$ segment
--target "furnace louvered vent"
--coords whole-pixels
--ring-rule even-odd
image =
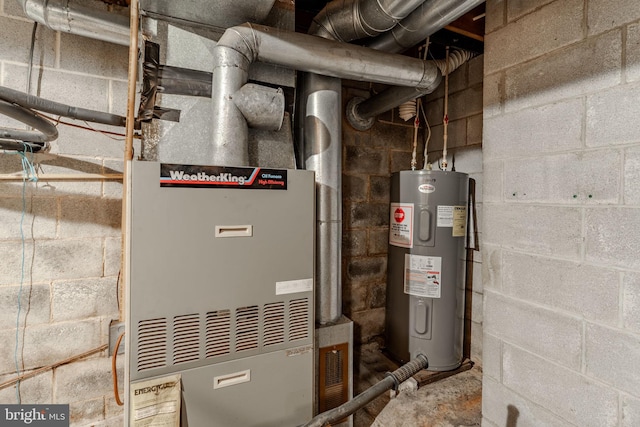
[[[200,320],[198,314],[192,314],[174,317],[173,344],[173,364],[183,363],[199,359],[199,350],[200,338],[199,334],[200,328]]]
[[[309,330],[308,326],[309,314],[309,309],[308,298],[289,301],[289,340],[291,341],[309,338]]]
[[[263,340],[264,346],[274,345],[283,343],[285,338],[285,320],[284,303],[280,302],[279,303],[265,304],[263,311],[263,326],[264,324]]]
[[[218,310],[206,314],[206,334],[205,357],[209,358],[226,355],[231,352],[231,314],[230,310]]]
[[[138,342],[137,365],[138,371],[142,371],[166,366],[167,340],[167,322],[165,318],[156,318],[158,319],[143,320],[138,323]]]
[[[236,309],[236,346],[235,348],[236,352],[254,349],[258,348],[259,336],[259,310],[258,306],[249,306]]]
[[[138,346],[137,363],[138,371],[169,366],[200,360],[221,357],[248,350],[255,350],[261,347],[271,350],[271,347],[291,342],[310,338],[310,307],[308,298],[269,303],[262,306],[256,305],[238,308],[234,310],[228,309],[207,312],[204,316],[198,313],[174,316],[172,324],[168,324],[166,318],[161,318],[138,321]],[[172,348],[167,342],[172,339]]]

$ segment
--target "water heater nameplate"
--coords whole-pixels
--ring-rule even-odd
[[[441,298],[442,271],[442,257],[436,257],[406,254],[405,261],[404,292],[409,295],[432,298]]]

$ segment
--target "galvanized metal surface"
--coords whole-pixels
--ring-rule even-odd
[[[110,5],[94,0],[18,0],[27,16],[37,22],[53,30],[69,33],[123,45],[128,45],[130,40],[129,19],[129,13],[127,8]]]
[[[180,1],[162,0],[141,0],[140,5],[142,13],[156,18],[181,21],[219,28],[226,28],[246,22],[262,22],[266,19],[276,0],[263,0],[259,1],[249,0],[236,0],[232,1],[220,0],[184,0]]]
[[[378,37],[366,45],[377,50],[399,53],[409,48],[422,41],[430,35],[443,28],[450,23],[486,0],[427,0],[407,17],[401,21],[401,23],[392,30]]]

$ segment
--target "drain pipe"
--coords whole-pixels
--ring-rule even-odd
[[[322,427],[330,425],[352,414],[372,401],[383,393],[392,388],[397,389],[399,385],[420,371],[428,367],[428,360],[426,356],[418,354],[415,358],[392,373],[387,373],[385,378],[351,400],[338,407],[320,414],[315,417],[309,422],[301,427]]]
[[[214,152],[213,164],[223,164],[231,166],[248,166],[247,141],[246,132],[247,124],[233,99],[234,94],[246,83],[249,64],[255,60],[308,72],[342,78],[423,88],[428,87],[433,83],[433,72],[428,63],[419,59],[374,51],[370,49],[260,25],[245,24],[227,29],[213,50],[214,62],[212,97],[215,131],[213,136]]]
[[[316,235],[316,281],[317,285],[316,300],[316,320],[323,325],[338,321],[342,314],[341,257],[342,233],[342,118],[341,114],[342,100],[342,83],[340,79],[316,74],[304,74],[299,85],[296,127],[297,157],[298,166],[315,172],[317,194],[316,211],[317,230]],[[373,37],[389,30],[421,4],[425,0],[359,0],[353,1],[333,0],[314,18],[309,33],[326,39],[346,42],[367,37]]]
[[[94,0],[17,0],[27,17],[53,30],[74,34],[126,46],[129,46],[129,13],[127,8],[110,5]]]
[[[400,53],[420,42],[430,35],[443,28],[453,21],[484,2],[486,0],[427,0],[406,18],[402,20],[400,24],[392,30],[378,37],[366,45],[369,47],[378,50],[389,52]]]

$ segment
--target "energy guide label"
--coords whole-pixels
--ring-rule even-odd
[[[404,292],[409,295],[432,298],[441,298],[441,282],[442,284],[441,272],[442,258],[426,256],[406,254],[405,259]]]

